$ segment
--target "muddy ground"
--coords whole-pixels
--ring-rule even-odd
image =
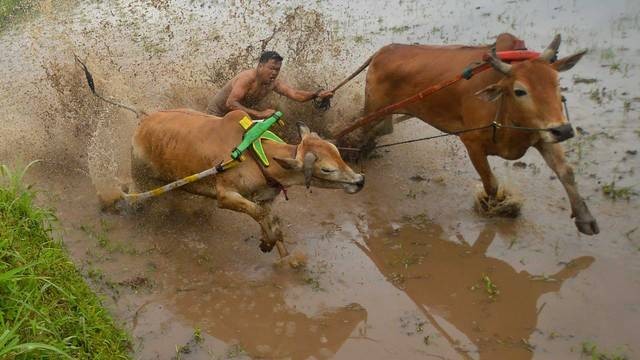
[[[275,2],[131,1],[95,2],[41,1],[36,14],[0,33],[0,123],[0,162],[17,164],[40,158],[28,178],[41,192],[41,202],[56,208],[60,221],[59,231],[75,262],[118,319],[132,333],[135,359],[283,358],[390,359],[580,359],[585,348],[640,357],[640,211],[639,200],[640,100],[638,68],[640,57],[640,5],[635,1],[608,1],[606,9],[598,2],[523,1],[491,2],[440,1],[342,2]],[[355,196],[336,191],[291,189],[289,202],[278,199],[274,210],[283,220],[287,246],[307,253],[308,267],[297,271],[274,265],[278,255],[258,251],[259,228],[247,217],[216,208],[215,201],[177,192],[148,202],[140,211],[113,213],[100,211],[96,194],[129,177],[128,143],[137,119],[90,96],[72,55],[88,60],[101,92],[148,110],[185,106],[203,110],[208,96],[240,68],[252,66],[263,47],[276,49],[286,56],[282,76],[297,86],[315,89],[336,83],[382,45],[390,42],[451,43],[487,43],[504,30],[524,38],[531,49],[541,49],[557,31],[564,35],[561,56],[586,47],[590,53],[572,70],[561,75],[577,136],[566,142],[567,155],[575,168],[580,189],[600,225],[601,234],[591,237],[578,234],[570,217],[569,202],[558,180],[533,150],[518,162],[491,159],[497,176],[524,199],[521,216],[515,219],[482,218],[471,208],[479,180],[458,140],[449,138],[378,150],[371,159],[353,165],[367,176],[366,188]],[[324,135],[347,122],[362,110],[362,76],[337,94],[332,109],[325,113],[278,98],[270,99],[290,117],[289,127],[280,131],[294,141],[293,124],[301,118]],[[389,142],[438,133],[415,119],[397,125],[394,133],[380,140]]]

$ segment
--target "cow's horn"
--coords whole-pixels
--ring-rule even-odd
[[[560,34],[556,34],[553,40],[552,41],[542,53],[539,58],[542,59],[548,62],[554,62],[557,58],[557,53],[561,42],[561,38]]]
[[[310,187],[311,180],[313,173],[313,168],[314,164],[317,159],[316,155],[311,152],[307,152],[304,157],[303,166],[303,170],[305,182],[305,186],[308,188]]]
[[[309,135],[311,132],[307,125],[302,122],[298,121],[297,124],[299,134],[300,138],[302,138],[306,135]]]
[[[505,75],[510,75],[511,73],[512,66],[511,65],[500,60],[497,56],[495,47],[494,46],[491,50],[490,55],[489,53],[488,61],[493,68],[498,71]]]

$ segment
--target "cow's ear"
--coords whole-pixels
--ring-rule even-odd
[[[556,71],[561,72],[566,71],[570,69],[577,64],[580,59],[586,54],[587,50],[585,50],[564,58],[558,60],[551,64],[551,65]]]
[[[302,162],[296,159],[290,158],[283,158],[275,157],[274,155],[273,159],[281,166],[285,169],[290,170],[300,170],[302,167]]]
[[[301,122],[297,122],[298,131],[301,139],[305,136],[310,134],[311,132],[307,125]]]
[[[483,100],[491,102],[496,100],[501,96],[503,91],[501,86],[497,85],[498,84],[493,84],[475,93],[474,95]]]

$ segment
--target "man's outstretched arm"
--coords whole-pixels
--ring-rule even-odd
[[[244,111],[254,119],[263,119],[272,115],[276,111],[272,109],[268,109],[261,111],[244,106],[241,102],[245,97],[250,89],[251,83],[251,76],[242,76],[244,77],[239,77],[233,85],[229,95],[226,101],[226,106],[231,110],[240,110]]]
[[[323,99],[327,97],[332,97],[333,93],[329,91],[321,91],[311,92],[303,90],[296,89],[282,81],[276,80],[276,83],[274,89],[276,92],[293,100],[300,102],[304,102],[317,98]]]

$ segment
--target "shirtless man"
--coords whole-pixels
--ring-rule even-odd
[[[220,117],[233,110],[243,110],[254,119],[263,119],[272,115],[276,111],[273,109],[257,110],[253,108],[272,91],[299,102],[305,102],[317,98],[322,99],[333,96],[333,92],[327,91],[312,92],[296,89],[277,78],[281,68],[283,59],[276,51],[264,51],[261,56],[257,68],[243,71],[226,84],[210,101],[207,109],[208,113]]]

